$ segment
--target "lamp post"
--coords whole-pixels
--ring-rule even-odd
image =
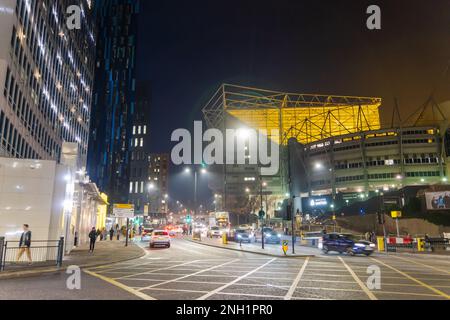
[[[195,207],[194,211],[194,215],[197,215],[197,201],[198,183],[198,175],[199,171],[196,167],[194,170],[194,207]],[[200,171],[201,174],[206,174],[207,172],[207,170],[205,168],[201,168]],[[190,168],[186,168],[185,171],[185,173],[190,173],[191,171],[191,169]]]

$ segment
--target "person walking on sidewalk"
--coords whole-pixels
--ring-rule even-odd
[[[120,239],[120,235],[121,231],[119,227],[119,225],[117,225],[116,228],[116,233],[117,241],[121,240]]]
[[[89,234],[90,243],[90,247],[89,252],[93,253],[95,248],[95,245],[97,237],[97,232],[94,226]]]
[[[31,237],[32,233],[29,229],[29,225],[24,223],[23,228],[23,232],[20,239],[19,245],[19,249],[17,257],[17,262],[19,262],[24,252],[26,252],[27,257],[28,259],[29,265],[32,265],[32,260],[30,248],[31,246]]]
[[[109,232],[110,237],[110,241],[112,241],[114,236],[114,230],[112,226]]]

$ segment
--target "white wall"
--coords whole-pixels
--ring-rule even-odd
[[[7,240],[17,240],[20,236],[23,224],[29,224],[32,232],[34,240],[48,240],[51,215],[52,202],[54,191],[54,182],[56,166],[56,162],[50,161],[20,160],[8,158],[0,158],[0,236],[6,236]]]

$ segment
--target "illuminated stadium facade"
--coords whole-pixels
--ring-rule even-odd
[[[301,144],[307,144],[336,136],[380,129],[379,108],[382,102],[380,98],[355,97],[286,93],[240,86],[223,84],[214,95],[203,110],[205,120],[209,128],[226,129],[252,128],[266,130],[270,133],[274,129],[280,130],[279,136],[269,136],[274,141],[282,146],[286,146],[290,138],[296,138]],[[254,165],[238,166],[226,165],[221,167],[222,173],[221,178],[211,185],[212,189],[218,193],[222,194],[222,208],[232,211],[239,210],[243,213],[256,212],[261,206],[270,213],[276,211],[288,192],[287,173],[287,157],[286,148],[281,148],[280,170],[278,175],[269,177],[260,177],[260,168]]]

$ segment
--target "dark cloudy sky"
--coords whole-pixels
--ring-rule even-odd
[[[450,58],[450,0],[390,0],[386,1],[344,0],[318,0],[266,1],[261,0],[157,1],[142,0],[142,13],[140,19],[139,52],[138,58],[139,78],[151,81],[153,130],[153,151],[170,151],[170,135],[173,129],[181,127],[191,127],[193,119],[201,119],[201,109],[208,99],[221,83],[225,82],[290,92],[369,96],[378,96],[384,99],[382,119],[388,122],[394,98],[398,98],[403,117],[419,107],[436,86],[435,98],[439,101],[450,99],[450,79],[444,72]],[[366,8],[371,4],[378,4],[382,11],[382,31],[371,31],[366,28]]]

